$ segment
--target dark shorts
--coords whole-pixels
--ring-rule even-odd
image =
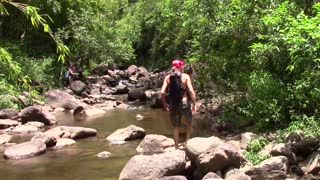
[[[181,120],[183,116],[185,118],[187,123],[191,124],[192,122],[192,116],[191,103],[188,101],[184,102],[186,103],[182,103],[176,104],[171,102],[170,105],[170,119],[173,126],[173,127],[177,127],[181,125]]]

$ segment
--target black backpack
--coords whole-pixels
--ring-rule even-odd
[[[169,101],[174,104],[180,104],[178,103],[182,102],[183,92],[184,94],[184,89],[182,85],[181,75],[183,75],[180,72],[176,73],[177,72],[173,72],[170,74],[169,93]]]

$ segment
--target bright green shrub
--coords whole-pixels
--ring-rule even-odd
[[[258,164],[264,160],[269,158],[272,156],[268,154],[259,154],[259,153],[268,143],[268,142],[264,137],[260,137],[258,138],[253,140],[249,143],[247,151],[244,152],[245,157],[254,165]]]

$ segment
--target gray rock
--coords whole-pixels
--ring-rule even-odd
[[[301,141],[291,144],[291,148],[293,153],[297,156],[301,156],[305,158],[307,157],[319,147],[320,142],[320,138],[316,137],[308,137],[310,138],[302,139]]]
[[[292,132],[286,136],[285,141],[285,142],[294,143],[299,142],[304,139],[305,139],[304,133],[300,130],[295,131],[297,132]]]
[[[4,108],[6,109],[1,109],[0,112],[0,119],[9,119],[13,117],[18,116],[18,111],[14,109],[10,108]]]
[[[46,144],[46,147],[50,147],[55,146],[57,142],[57,138],[55,136],[47,134],[40,132],[36,134],[31,138],[31,141],[39,141]]]
[[[83,93],[86,87],[86,84],[85,84],[82,82],[78,80],[77,80],[73,82],[72,83],[70,86],[71,90],[77,95],[81,95],[82,91]]]
[[[225,178],[225,180],[251,180],[251,177],[247,175],[243,172],[238,169],[234,169],[230,170],[226,173]]]
[[[0,144],[4,144],[8,143],[12,140],[12,136],[8,134],[1,134],[0,137]]]
[[[146,134],[145,130],[143,128],[135,126],[136,125],[131,125],[125,128],[119,129],[117,130],[106,138],[108,140],[112,142],[113,141],[125,141],[139,139],[143,139]]]
[[[251,167],[246,167],[241,170],[245,172],[245,174],[246,174],[250,176],[252,180],[269,179],[279,180],[284,179],[287,177],[287,172],[288,166],[287,167],[288,162],[288,160],[286,157],[282,156],[277,156],[269,159],[265,160],[259,164],[255,166]]]
[[[11,131],[12,133],[21,134],[35,133],[35,132],[39,131],[39,128],[35,126],[31,125],[24,124],[26,125],[23,125],[19,126],[21,125],[14,127]]]
[[[84,103],[83,103],[75,98],[75,97],[63,91],[56,89],[52,90],[51,90],[46,93],[47,101],[50,106],[54,108],[58,108],[61,107],[70,110],[70,109],[74,109],[75,107],[84,105]]]
[[[128,87],[125,85],[120,85],[116,86],[116,92],[113,94],[127,94],[129,91]]]
[[[43,143],[38,141],[36,142],[29,141],[27,142],[26,142],[14,145],[7,148],[4,153],[4,157],[8,159],[20,159],[33,157],[37,155],[39,155],[45,152],[46,150],[46,145]]]
[[[137,155],[131,158],[127,163],[120,173],[119,180],[126,180],[149,179],[156,179],[160,178],[164,176],[170,176],[174,175],[179,174],[184,171],[186,163],[185,156],[185,152],[180,150],[175,150],[177,151],[159,154],[151,155]]]
[[[47,134],[54,134],[60,137],[64,136],[66,134],[70,134],[70,136],[68,136],[72,139],[78,139],[85,138],[93,136],[96,136],[97,132],[96,130],[91,128],[77,127],[61,126],[59,126],[54,128],[49,130],[50,131],[44,132]]]
[[[256,136],[257,135],[251,132],[247,132],[242,134],[241,135],[240,147],[243,149],[247,149],[248,145],[252,139],[254,139]]]
[[[66,138],[59,138],[61,139],[57,139],[57,142],[55,146],[54,145],[54,149],[59,149],[64,147],[67,146],[71,145],[76,143],[76,141],[72,139]]]
[[[284,156],[288,158],[289,164],[296,164],[296,157],[294,153],[292,151],[290,145],[284,144],[285,143],[281,143],[276,145],[272,148],[272,149],[270,153],[273,156]]]
[[[159,180],[188,180],[185,176],[177,175],[173,176],[165,176],[160,178]]]
[[[199,156],[196,163],[197,163],[197,167],[204,173],[220,171],[224,171],[225,170],[232,167],[237,168],[239,168],[244,159],[243,155],[241,153],[237,148],[232,145],[225,143],[223,143],[214,148],[210,149]]]
[[[137,100],[144,101],[148,98],[147,97],[143,88],[133,88],[129,90],[128,95],[128,99],[129,101],[133,101]]]
[[[204,180],[223,180],[220,176],[215,173],[211,172],[209,172],[201,179]]]
[[[196,162],[198,156],[208,150],[218,146],[219,145],[223,143],[223,141],[219,138],[213,136],[208,138],[200,137],[196,137],[191,139],[187,141],[186,146],[186,153],[187,157],[193,162]]]
[[[5,129],[11,127],[17,126],[19,123],[16,121],[15,120],[3,119],[4,120],[0,120],[0,129]]]
[[[151,154],[162,153],[169,150],[170,151],[174,150],[174,140],[170,138],[168,138],[162,135],[150,134],[148,136],[147,134],[136,149],[138,153],[143,154]]]
[[[306,160],[301,163],[304,164],[305,164],[304,173],[307,174],[319,175],[320,171],[320,152],[313,152]]]
[[[104,152],[100,152],[99,154],[96,155],[100,158],[109,158],[111,155],[111,153],[107,151],[102,151]]]
[[[132,65],[128,67],[126,71],[129,76],[136,74],[136,72],[138,69],[139,68],[135,65]]]
[[[50,125],[50,121],[48,117],[43,113],[42,114],[41,110],[34,106],[30,106],[22,110],[21,115],[21,120],[22,124],[24,124],[30,121],[36,121],[44,123],[46,125]]]
[[[32,121],[30,121],[25,124],[23,125],[28,125],[33,126],[39,128],[43,128],[45,126],[44,123],[40,122]]]

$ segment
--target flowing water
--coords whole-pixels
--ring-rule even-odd
[[[168,137],[172,137],[171,126],[168,113],[163,112],[161,109],[136,109],[134,110],[116,110],[108,112],[103,116],[98,118],[82,121],[77,121],[73,120],[71,114],[65,114],[57,116],[58,120],[57,125],[79,126],[97,129],[97,136],[84,139],[76,140],[76,144],[71,145],[57,150],[53,149],[49,149],[43,154],[32,158],[19,160],[7,160],[0,157],[0,179],[11,180],[55,180],[59,179],[74,180],[72,179],[82,180],[91,179],[89,180],[111,179],[109,180],[117,179],[122,169],[126,163],[132,156],[136,154],[136,148],[139,144],[141,140],[130,141],[122,145],[111,145],[105,138],[119,128],[124,128],[132,124],[144,128],[147,134],[160,134]],[[111,157],[106,159],[98,158],[97,154],[103,151],[110,151]],[[26,141],[29,137],[15,137],[14,142]],[[146,117],[140,121],[135,120],[138,113]],[[0,151],[3,155],[4,148],[1,148]]]

